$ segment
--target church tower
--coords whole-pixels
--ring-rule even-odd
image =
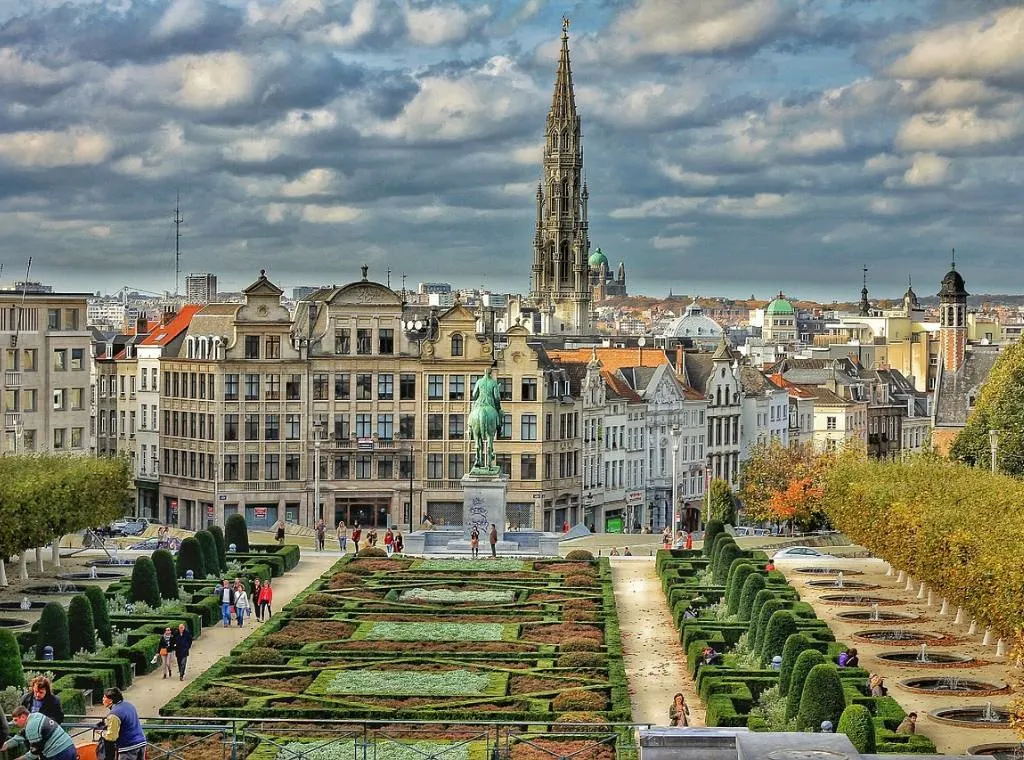
[[[865,266],[863,269],[863,281],[861,293],[861,298],[859,304],[859,316],[870,316],[870,304],[868,298],[868,292],[866,280],[868,270]]]
[[[584,335],[590,333],[592,295],[589,278],[588,191],[583,175],[582,125],[576,109],[568,42],[569,18],[563,18],[560,55],[555,78],[553,97],[547,120],[541,180],[536,194],[537,214],[531,284],[531,298],[541,313],[542,332],[546,334]]]
[[[940,350],[944,372],[956,373],[964,364],[967,341],[967,293],[964,279],[956,269],[954,259],[950,270],[942,280],[939,293],[940,303]]]

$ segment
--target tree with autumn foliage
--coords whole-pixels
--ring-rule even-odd
[[[822,523],[823,519],[820,508],[821,491],[824,475],[835,456],[834,452],[816,453],[811,444],[792,443],[786,447],[778,439],[761,440],[752,447],[750,459],[743,465],[740,492],[746,514],[755,521],[792,522],[796,526],[806,529]]]
[[[807,477],[791,479],[784,490],[776,492],[770,500],[767,508],[773,520],[780,522],[790,522],[803,528],[813,525],[819,518],[823,493],[823,488],[814,484],[813,478]]]

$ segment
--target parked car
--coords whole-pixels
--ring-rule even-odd
[[[108,525],[96,529],[97,535],[114,537],[123,536],[137,536],[146,531],[147,524],[133,519],[124,518],[113,522]]]
[[[831,559],[835,559],[834,556],[820,551],[812,547],[804,546],[793,546],[779,550],[772,556],[772,560],[776,563],[780,561],[798,561]]]

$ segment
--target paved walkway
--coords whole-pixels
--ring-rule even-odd
[[[214,626],[204,626],[201,636],[195,640],[188,662],[185,682],[178,681],[176,663],[173,678],[164,679],[159,668],[134,680],[131,686],[125,692],[125,699],[135,705],[141,717],[157,717],[160,708],[185,688],[191,679],[204,672],[243,640],[253,633],[260,624],[250,617],[242,628],[234,624],[227,629],[219,623]],[[272,610],[278,611],[338,560],[339,553],[322,553],[304,549],[298,566],[283,576],[273,580],[274,599]],[[108,711],[100,704],[91,706],[88,711],[88,716],[103,717]]]
[[[687,675],[686,659],[655,569],[653,557],[620,558],[611,559],[612,574],[634,722],[668,726],[668,712],[675,693],[682,691],[691,711],[690,725],[704,726],[704,710],[694,690],[694,685]]]

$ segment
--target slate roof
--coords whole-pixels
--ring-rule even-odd
[[[642,402],[642,398],[628,385],[625,380],[616,373],[606,370],[602,370],[602,376],[607,386],[609,393],[619,397],[629,402]]]
[[[768,392],[778,391],[781,387],[776,384],[767,376],[759,370],[754,367],[748,366],[740,366],[740,384],[744,393],[750,396],[757,395],[762,395]]]
[[[999,356],[999,346],[968,345],[964,364],[957,373],[950,373],[941,368],[934,396],[934,422],[935,426],[956,427],[965,427],[972,406],[971,401],[975,398],[986,380]]]

